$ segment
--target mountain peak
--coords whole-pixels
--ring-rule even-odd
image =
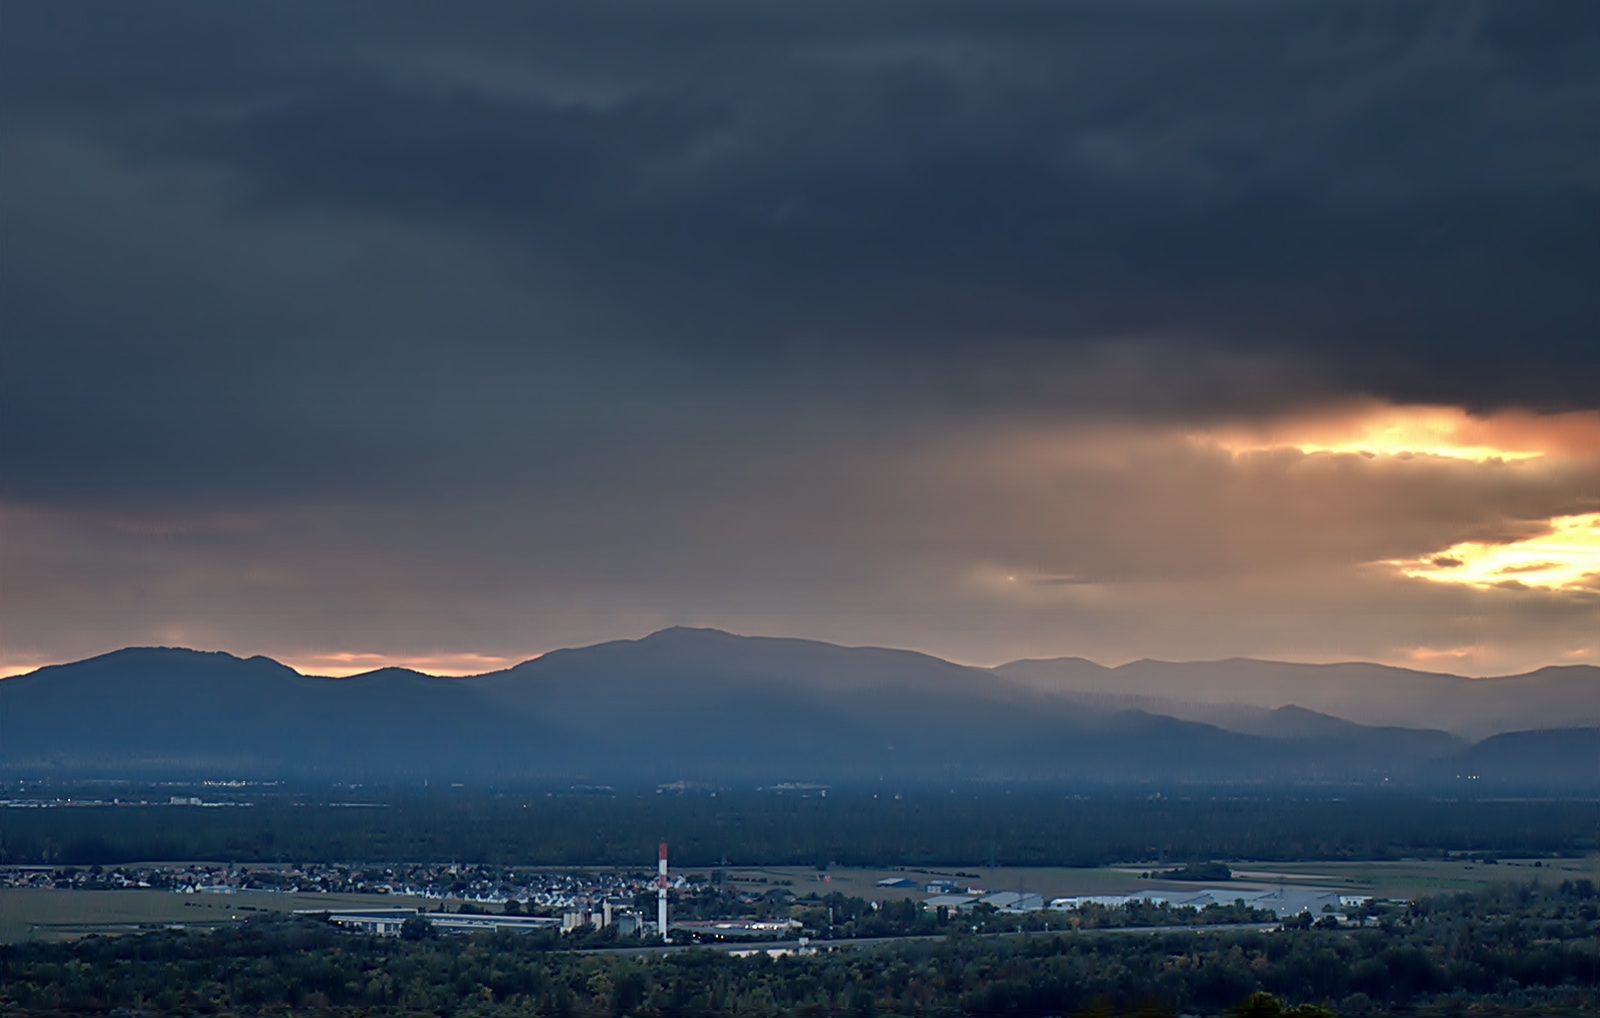
[[[54,674],[69,670],[75,674],[103,673],[109,671],[127,672],[214,670],[221,672],[278,672],[299,675],[297,671],[269,657],[259,655],[243,658],[225,651],[212,651],[170,646],[145,646],[123,648],[78,661],[57,665],[48,665],[13,678],[24,678]]]

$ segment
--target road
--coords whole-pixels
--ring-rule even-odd
[[[572,953],[640,956],[703,949],[725,952],[745,950],[777,950],[796,951],[803,945],[797,940],[770,941],[748,940],[683,945],[580,949]],[[1277,924],[1257,923],[1194,926],[1176,925],[1145,927],[1118,927],[1077,930],[1078,935],[1091,936],[1114,935],[1146,935],[1175,932],[1268,932],[1278,928]],[[872,947],[888,944],[944,940],[948,934],[830,940],[810,940],[806,946],[819,949],[855,948]],[[1051,930],[1020,933],[1010,932],[983,935],[988,938],[1054,936],[1074,932],[1067,930]]]

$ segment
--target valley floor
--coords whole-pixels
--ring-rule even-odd
[[[287,893],[245,890],[230,894],[180,894],[162,890],[82,890],[0,887],[0,943],[71,939],[91,934],[116,935],[174,926],[205,930],[236,924],[263,913],[289,913],[297,910],[386,906],[439,908],[440,901],[399,895]],[[1064,867],[930,867],[895,869],[832,867],[824,873],[810,867],[731,867],[726,880],[738,891],[755,892],[781,887],[800,896],[837,894],[877,901],[926,898],[929,881],[948,880],[993,891],[1023,891],[1039,894],[1047,901],[1054,897],[1193,889],[1196,885],[1147,878],[1148,869],[1133,867],[1070,868]],[[1590,879],[1600,883],[1600,853],[1579,859],[1503,859],[1493,863],[1458,860],[1411,860],[1376,862],[1232,863],[1236,879],[1228,884],[1243,889],[1277,886],[1324,888],[1385,898],[1408,899],[1431,894],[1478,891],[1509,884],[1557,884],[1564,880]],[[879,887],[878,881],[888,878],[910,878],[918,883],[912,888]],[[459,908],[459,902],[444,901],[446,909]]]

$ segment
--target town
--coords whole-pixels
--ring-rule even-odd
[[[860,932],[901,934],[944,927],[958,915],[1001,930],[1013,919],[1026,919],[1020,927],[1045,929],[1084,926],[1237,921],[1269,924],[1302,917],[1331,927],[1375,923],[1379,905],[1400,906],[1407,902],[1313,887],[1216,886],[1046,897],[1036,892],[988,889],[966,880],[944,876],[895,874],[876,880],[872,899],[849,896],[830,886],[831,876],[818,871],[810,887],[721,869],[668,874],[664,863],[655,874],[644,870],[501,867],[453,862],[425,864],[257,864],[181,863],[75,867],[0,866],[0,888],[63,891],[149,891],[234,901],[233,913],[275,911],[314,915],[350,931],[399,936],[406,918],[424,915],[435,932],[605,930],[609,936],[712,940],[782,937],[802,933],[824,937]]]

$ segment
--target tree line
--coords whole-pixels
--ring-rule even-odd
[[[958,788],[897,793],[841,788],[824,797],[803,798],[762,793],[565,795],[527,793],[438,795],[390,794],[380,808],[349,809],[290,793],[255,793],[250,807],[203,809],[159,805],[0,810],[0,863],[74,865],[200,859],[248,862],[433,861],[444,859],[496,865],[590,866],[651,864],[659,839],[670,841],[675,866],[709,867],[724,857],[736,865],[1101,865],[1117,861],[1373,859],[1462,851],[1527,855],[1580,854],[1596,848],[1593,803],[1553,801],[1441,801],[1408,795],[1245,798],[1235,790],[1190,790],[1180,797],[1085,797],[1061,791]]]
[[[988,938],[957,927],[943,938],[774,958],[760,952],[745,958],[703,948],[652,956],[573,952],[553,937],[504,934],[449,937],[377,938],[345,934],[313,921],[275,917],[208,934],[164,931],[137,936],[14,946],[0,950],[0,1013],[15,1016],[55,1013],[238,1014],[496,1015],[775,1018],[782,1016],[1027,1016],[1090,1014],[1592,1014],[1600,1001],[1600,912],[1591,882],[1566,882],[1556,887],[1527,886],[1428,899],[1385,914],[1380,927],[1349,930],[1289,928],[1274,932],[1056,933]]]

